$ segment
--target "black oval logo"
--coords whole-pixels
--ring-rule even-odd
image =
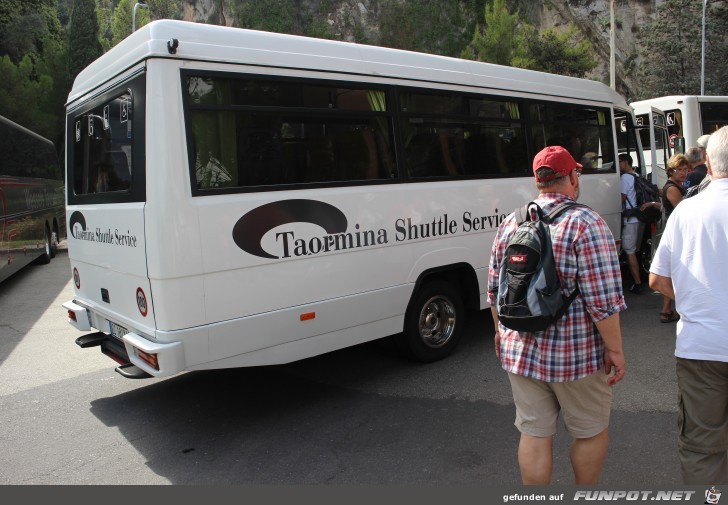
[[[83,232],[86,230],[86,223],[85,218],[82,213],[78,211],[74,211],[71,215],[69,222],[69,228],[71,233],[74,238],[78,238],[75,233],[75,225],[78,224]]]
[[[273,228],[286,224],[297,222],[306,222],[318,225],[331,235],[345,232],[348,225],[346,217],[338,208],[325,202],[303,199],[295,199],[268,203],[256,208],[243,215],[233,227],[232,236],[237,246],[250,254],[263,258],[276,259],[280,257],[269,254],[262,248],[261,241],[264,235]]]

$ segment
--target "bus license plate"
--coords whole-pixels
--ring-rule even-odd
[[[116,338],[122,341],[122,337],[128,333],[129,333],[128,329],[117,324],[112,322],[109,322],[110,326],[111,335]]]

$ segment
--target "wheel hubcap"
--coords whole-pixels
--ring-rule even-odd
[[[435,296],[425,303],[420,314],[419,323],[419,329],[420,335],[423,341],[428,347],[437,348],[444,346],[451,338],[455,328],[456,321],[454,304],[447,298],[442,296]]]

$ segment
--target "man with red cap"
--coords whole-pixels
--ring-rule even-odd
[[[516,411],[516,426],[521,434],[518,450],[520,473],[524,484],[550,484],[553,466],[553,441],[560,412],[574,440],[569,453],[576,484],[597,484],[608,447],[608,428],[612,398],[612,387],[625,377],[626,365],[622,347],[619,312],[625,309],[619,262],[613,236],[604,220],[588,206],[575,206],[559,214],[549,226],[557,272],[565,297],[578,288],[578,294],[564,315],[541,332],[520,332],[509,329],[499,323],[496,305],[499,272],[509,240],[517,228],[516,215],[510,214],[500,225],[493,244],[489,268],[489,296],[495,327],[495,350],[510,380]],[[533,171],[539,194],[534,201],[546,214],[558,204],[579,199],[581,166],[565,148],[550,145],[538,153],[533,161]]]

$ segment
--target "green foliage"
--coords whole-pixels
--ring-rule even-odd
[[[152,20],[163,19],[177,19],[180,15],[180,8],[178,4],[175,0],[146,0],[145,3],[149,6],[149,10]]]
[[[112,46],[117,44],[131,34],[132,30],[132,23],[133,7],[137,0],[120,0],[115,9],[112,22]],[[138,29],[151,21],[148,8],[137,7],[136,14],[135,25],[137,30]]]
[[[641,49],[643,60],[638,93],[638,98],[647,98],[658,96],[676,94],[700,94],[700,75],[702,24],[702,3],[691,0],[666,0],[657,8],[655,19],[642,28]]]
[[[481,61],[505,65],[511,65],[516,46],[517,38],[516,34],[519,21],[518,11],[510,15],[504,0],[494,0],[493,4],[485,7],[484,16],[484,26],[485,32],[481,33],[480,28],[476,29],[470,46],[462,51],[462,58],[474,58]]]
[[[29,55],[24,56],[18,64],[15,64],[7,54],[0,59],[0,72],[3,76],[3,85],[0,89],[0,114],[34,131],[48,135],[49,126],[53,121],[48,111],[38,105],[47,102],[48,95],[52,92],[53,84],[52,78],[47,75],[35,76],[35,66]]]
[[[577,28],[573,26],[562,32],[552,28],[540,34],[531,27],[524,28],[522,35],[521,52],[514,57],[513,62],[514,66],[556,74],[584,78],[586,74],[595,68],[597,64],[591,43],[581,36]]]
[[[96,10],[99,29],[99,40],[102,46],[104,52],[108,51],[112,46],[113,33],[112,28],[114,9],[113,0],[96,0],[97,4]]]
[[[284,0],[239,1],[235,10],[239,24],[243,28],[247,28],[268,31],[277,33],[302,34],[302,27],[296,25],[296,19],[293,2]]]
[[[62,29],[57,14],[55,0],[27,0],[23,1],[7,0],[0,0],[0,55],[9,55],[16,64],[27,54],[35,59],[43,50],[43,41],[48,40],[60,41],[62,37]]]
[[[38,108],[43,111],[42,122],[38,122],[35,131],[52,140],[59,148],[64,145],[63,141],[65,124],[65,105],[72,83],[68,68],[68,44],[65,40],[60,42],[48,41],[44,46],[44,51],[42,57],[36,64],[36,73],[41,76],[48,76],[51,80],[51,86],[37,104]]]
[[[239,27],[280,33],[284,33],[330,39],[334,39],[334,34],[327,21],[327,15],[333,7],[331,0],[326,0],[319,2],[308,2],[300,0],[234,0],[233,5],[237,23]]]
[[[401,2],[381,2],[380,29],[381,39],[379,44],[383,46],[449,56],[459,56],[469,42],[475,26],[477,18],[484,10],[485,0],[456,1],[448,0],[402,0]]]
[[[474,57],[476,60],[578,77],[583,77],[596,66],[594,49],[588,40],[582,37],[577,28],[573,26],[564,31],[548,29],[541,34],[531,25],[520,19],[518,12],[509,13],[505,0],[493,0],[493,4],[485,8],[483,28],[476,29],[470,46],[462,52],[462,57]]]
[[[102,54],[103,50],[98,38],[98,21],[97,21],[95,0],[75,0],[69,27],[69,72],[72,78],[75,78],[77,74]]]
[[[705,94],[718,95],[728,95],[728,60],[728,41],[725,36],[728,31],[728,4],[715,2],[708,4],[708,10],[706,14],[706,39],[705,62]]]
[[[59,17],[63,14],[64,0],[57,4],[55,0],[30,0],[24,1],[0,0],[0,74],[2,78],[0,89],[0,114],[55,141],[57,146],[61,147],[64,121],[63,107],[68,94],[69,82],[67,63],[67,43]]]

